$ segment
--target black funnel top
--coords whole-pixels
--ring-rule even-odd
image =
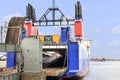
[[[81,5],[79,1],[77,1],[77,3],[75,5],[75,18],[82,18],[82,9]]]

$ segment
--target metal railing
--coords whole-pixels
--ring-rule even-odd
[[[14,52],[14,51],[18,51],[21,37],[22,29],[20,26],[13,26],[13,27],[3,27],[3,26],[0,26],[0,52],[11,52],[12,51]],[[17,33],[17,37],[15,37]],[[8,30],[10,30],[8,31]],[[14,30],[15,29],[15,30]],[[16,31],[17,30],[17,31]],[[14,31],[15,31],[15,32]],[[12,36],[11,36],[12,35]],[[16,41],[15,41],[16,40]]]
[[[18,45],[20,41],[19,41],[21,36],[22,30],[22,29],[19,25],[18,27],[16,26],[10,27],[6,27],[0,26],[0,43],[5,43],[6,36],[7,34],[7,30],[10,29],[20,29],[18,39],[19,37],[18,41]]]
[[[14,74],[2,75],[0,75],[0,80],[19,80],[19,73],[14,73]]]

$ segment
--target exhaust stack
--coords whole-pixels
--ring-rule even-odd
[[[81,5],[79,1],[77,1],[77,3],[75,5],[75,18],[82,18],[82,9]]]
[[[81,5],[79,1],[77,1],[77,3],[75,5],[75,20],[74,29],[75,37],[78,38],[83,39],[84,35],[83,30],[83,26],[82,13],[82,9]]]

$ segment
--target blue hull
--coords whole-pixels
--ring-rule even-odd
[[[68,45],[68,70],[60,74],[61,77],[65,78],[69,78],[74,77],[78,78],[83,77],[86,73],[87,75],[87,73],[89,70],[89,57],[87,53],[86,55],[86,53],[83,49],[82,51],[82,46],[77,42],[70,42]]]
[[[84,77],[89,71],[90,67],[87,68],[81,72],[77,71],[75,72],[71,71],[73,72],[69,71],[68,72],[67,70],[66,75],[63,75],[60,77],[65,78],[69,78],[76,79]]]

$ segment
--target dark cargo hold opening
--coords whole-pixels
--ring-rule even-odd
[[[67,49],[56,49],[58,50],[54,50],[56,52],[61,55],[61,56],[48,63],[47,62],[47,67],[43,61],[43,70],[46,71],[46,75],[49,76],[59,76],[60,73],[64,72],[67,68]],[[50,52],[53,51],[53,48],[51,51],[50,49],[48,50],[44,49],[46,50],[43,49],[43,52],[50,51]],[[51,56],[51,58],[52,58],[52,57]]]

